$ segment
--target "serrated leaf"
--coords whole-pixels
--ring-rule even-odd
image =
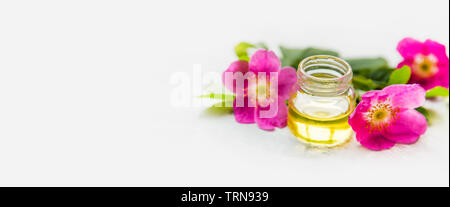
[[[438,87],[435,87],[431,89],[426,92],[426,98],[443,97],[448,97],[449,95],[449,90],[446,88],[440,86],[436,86]]]
[[[388,85],[399,84],[405,84],[409,81],[411,74],[411,70],[409,66],[403,66],[402,68],[394,70],[390,76],[388,83]]]

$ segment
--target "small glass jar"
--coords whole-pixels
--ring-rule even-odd
[[[309,57],[303,60],[300,64],[297,72],[298,80],[291,91],[289,102],[288,126],[292,132],[300,141],[313,146],[324,147],[334,147],[342,145],[349,141],[353,136],[353,131],[348,123],[348,117],[353,111],[356,105],[354,88],[351,83],[353,74],[350,65],[345,61],[336,57],[323,55]]]

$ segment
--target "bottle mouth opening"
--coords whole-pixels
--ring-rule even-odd
[[[323,96],[334,95],[338,95],[343,93],[348,90],[351,85],[352,77],[353,76],[351,66],[344,60],[340,58],[332,56],[324,55],[319,55],[306,58],[300,63],[297,73],[298,79],[298,83],[303,90],[308,92],[312,94],[325,95]]]

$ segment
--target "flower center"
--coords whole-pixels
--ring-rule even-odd
[[[374,120],[382,120],[388,116],[388,113],[385,111],[382,110],[375,112],[373,116]]]
[[[256,90],[257,92],[257,97],[260,98],[267,98],[270,92],[267,86],[263,84],[258,84],[258,86]]]
[[[393,108],[389,100],[384,101],[386,102],[381,102],[371,106],[371,107],[364,115],[368,122],[369,131],[372,132],[378,132],[386,130],[397,117],[397,113],[399,112],[399,108]]]
[[[259,104],[263,106],[275,101],[278,97],[277,91],[273,82],[272,83],[273,79],[265,80],[267,79],[256,79],[256,80],[255,84],[250,84],[247,90],[248,95],[252,104]]]
[[[415,56],[414,61],[412,67],[414,74],[422,78],[427,78],[431,77],[437,73],[438,72],[438,68],[437,63],[438,65],[438,60],[434,55],[430,54],[426,56],[421,54]]]

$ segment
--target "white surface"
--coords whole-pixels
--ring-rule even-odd
[[[440,0],[430,1],[354,1],[76,1],[1,1],[0,6],[0,186],[449,186],[449,156],[448,103],[428,103],[441,117],[415,145],[398,145],[391,150],[375,152],[364,149],[354,141],[344,148],[325,152],[308,149],[294,139],[287,128],[273,132],[262,131],[255,125],[242,125],[235,122],[233,116],[210,117],[204,114],[202,107],[175,108],[169,104],[170,94],[175,86],[168,82],[175,72],[191,72],[194,64],[200,64],[204,70],[222,72],[234,59],[233,46],[240,41],[266,41],[272,49],[280,45],[304,47],[311,46],[336,49],[345,57],[364,56],[385,56],[394,65],[401,59],[395,50],[398,41],[407,35],[423,40],[428,37],[449,46],[449,2]]]

